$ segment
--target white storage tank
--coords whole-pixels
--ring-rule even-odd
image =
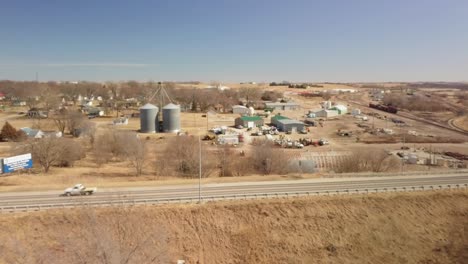
[[[155,133],[156,131],[158,120],[157,121],[158,111],[159,111],[158,107],[157,107],[149,103],[144,105],[144,106],[140,108],[140,132],[143,133]]]
[[[175,133],[180,131],[180,106],[171,103],[163,107],[162,111],[163,119],[163,131],[166,132],[171,132]]]
[[[249,116],[253,116],[255,113],[255,111],[253,107],[249,107],[248,110]]]

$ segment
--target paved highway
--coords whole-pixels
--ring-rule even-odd
[[[461,186],[465,188],[468,184],[468,172],[463,172],[458,174],[411,176],[370,177],[350,178],[329,178],[287,181],[259,182],[249,182],[225,184],[212,184],[202,185],[202,197],[209,200],[222,197],[241,198],[246,196],[263,195],[306,193],[305,192],[324,194],[342,192],[357,192],[393,191],[412,190],[412,186],[418,189],[437,189],[442,188]],[[71,207],[86,204],[93,204],[100,205],[124,203],[151,203],[182,200],[187,201],[198,199],[198,185],[187,185],[183,186],[172,186],[149,188],[151,187],[112,189],[100,189],[96,194],[89,196],[60,197],[61,192],[42,192],[4,193],[0,194],[0,211],[14,211],[38,207]]]

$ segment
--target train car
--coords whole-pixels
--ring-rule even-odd
[[[396,114],[398,111],[398,109],[397,108],[393,106],[387,105],[376,104],[370,103],[369,106],[371,108],[377,109],[383,111],[390,113]]]

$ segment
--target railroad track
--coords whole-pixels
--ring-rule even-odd
[[[385,113],[398,116],[415,121],[435,126],[460,134],[464,136],[468,136],[468,132],[461,129],[455,126],[453,127],[449,125],[445,125],[432,121],[414,116],[406,112],[403,112],[399,110],[396,114],[388,113],[386,111]],[[381,112],[384,112],[377,109],[371,108],[366,104],[357,102],[355,101],[347,101],[349,102],[356,105]]]

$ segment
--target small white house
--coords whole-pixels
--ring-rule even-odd
[[[26,127],[19,129],[21,130],[30,138],[40,138],[44,137],[45,133],[42,131],[37,129],[33,129],[28,127]]]

